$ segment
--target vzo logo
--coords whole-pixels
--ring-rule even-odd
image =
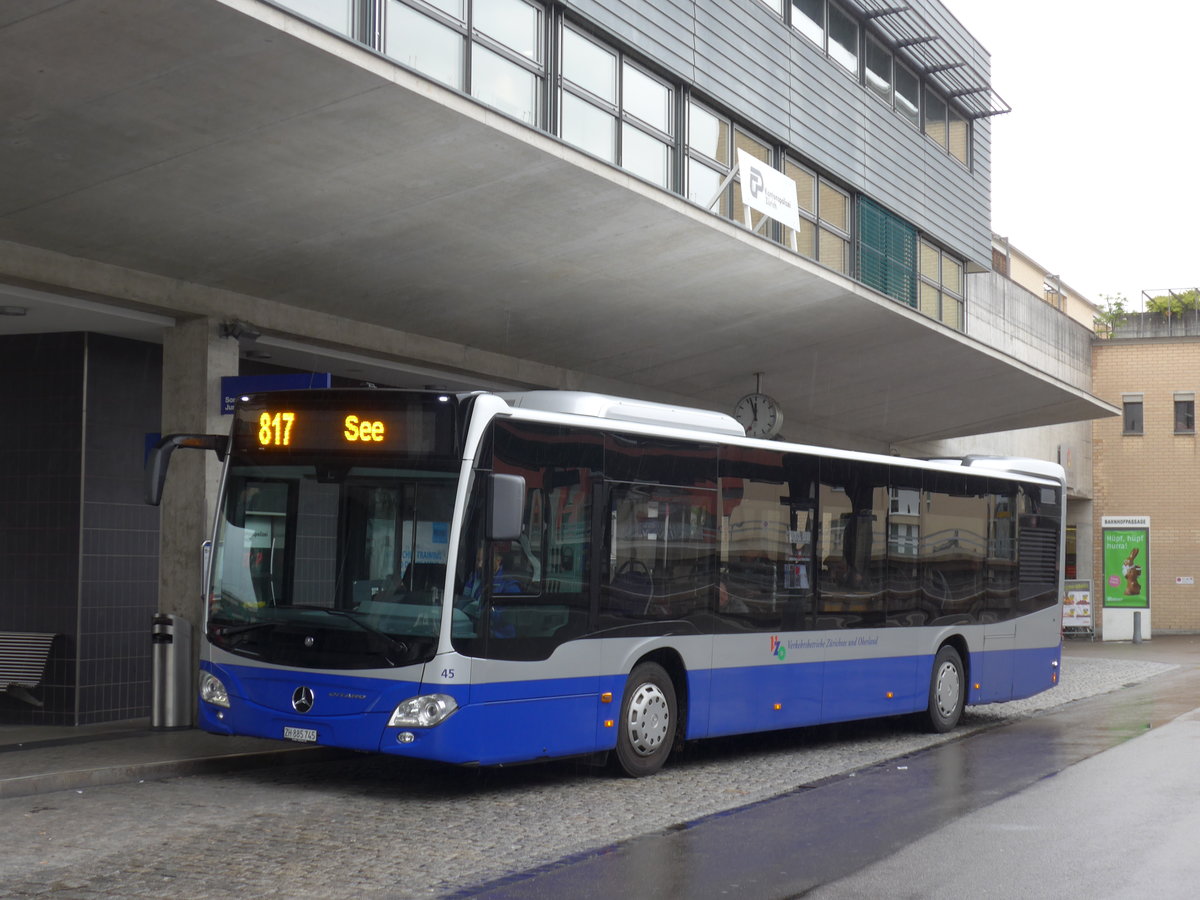
[[[756,199],[763,193],[765,186],[763,176],[760,170],[755,167],[750,167],[749,187],[751,195]]]
[[[776,657],[781,661],[785,659],[786,655],[786,649],[777,636],[771,636],[770,640],[771,654]]]

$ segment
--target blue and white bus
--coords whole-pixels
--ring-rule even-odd
[[[1049,462],[987,458],[924,461],[752,439],[724,414],[575,392],[438,394],[374,389],[333,389],[253,394],[238,401],[230,436],[176,435],[165,439],[148,467],[151,503],[160,496],[170,451],[179,446],[216,449],[226,462],[214,531],[201,662],[199,724],[210,732],[282,739],[480,766],[606,753],[631,777],[652,774],[683,741],[872,717],[910,715],[937,731],[953,729],[966,706],[1026,697],[1056,685],[1061,651],[1059,605],[1064,538],[1063,469]]]

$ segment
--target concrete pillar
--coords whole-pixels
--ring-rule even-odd
[[[182,616],[192,623],[196,640],[202,639],[199,627],[203,620],[203,601],[201,597],[201,545],[210,535],[217,499],[221,465],[213,452],[186,449],[176,451],[171,460],[161,505],[159,591],[159,612]],[[218,336],[219,322],[211,319],[197,319],[178,324],[164,333],[161,433],[229,433],[230,418],[221,414],[220,377],[238,374],[238,342]]]

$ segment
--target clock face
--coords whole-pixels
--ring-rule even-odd
[[[734,405],[733,416],[745,429],[748,436],[762,438],[775,437],[782,427],[783,415],[778,403],[768,395],[754,392],[743,397]]]

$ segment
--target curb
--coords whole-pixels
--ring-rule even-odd
[[[323,747],[301,748],[236,753],[207,757],[154,761],[4,778],[0,778],[0,800],[57,792],[193,775],[214,774],[260,768],[322,762],[354,756],[352,751]]]

